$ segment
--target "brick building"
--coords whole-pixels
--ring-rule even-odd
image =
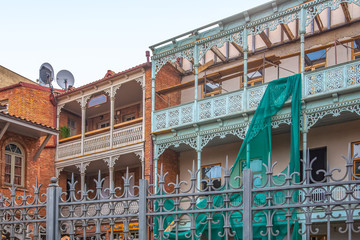
[[[47,186],[51,177],[55,175],[54,160],[55,160],[56,136],[58,132],[55,127],[55,119],[56,107],[50,102],[50,93],[49,88],[40,86],[34,83],[19,82],[19,83],[7,86],[0,89],[0,100],[2,104],[2,108],[0,112],[0,127],[1,131],[0,138],[0,167],[2,174],[0,180],[1,192],[6,195],[9,194],[9,187],[13,182],[19,193],[25,190],[33,190],[32,186],[36,184],[38,178],[38,183]]]

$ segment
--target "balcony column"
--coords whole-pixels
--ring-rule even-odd
[[[198,172],[197,177],[198,178],[197,181],[198,189],[200,192],[201,188],[201,152],[202,152],[201,150],[197,150],[197,168]]]
[[[144,150],[140,150],[142,151],[135,152],[135,154],[138,158],[139,157],[141,164],[141,179],[145,179],[145,167],[144,154]]]
[[[60,129],[60,116],[61,110],[64,106],[64,104],[60,105],[57,105],[57,109],[56,122],[56,128],[59,129]],[[59,136],[56,136],[56,148],[55,152],[56,150],[55,157],[56,155],[56,160],[58,159],[58,155],[59,141]]]
[[[85,137],[86,113],[86,101],[85,97],[82,97],[81,100],[81,155],[85,154],[84,153],[84,143]]]
[[[243,108],[245,112],[247,109],[247,75],[248,67],[247,69],[248,57],[248,49],[247,32],[247,28],[244,28],[243,35],[243,45],[244,67],[243,66],[244,73],[243,80],[244,84],[243,89],[244,89],[243,94]],[[241,87],[241,82],[240,85]]]
[[[305,44],[306,22],[306,14],[304,9],[302,8],[300,12],[300,59],[301,73],[301,77],[302,81],[304,79],[305,65],[305,60],[304,62],[305,56]],[[305,165],[303,168],[303,178],[307,179],[305,175],[306,171],[307,161],[307,135],[308,131],[306,114],[304,114],[303,117],[303,158]],[[304,182],[307,183],[307,180]],[[301,86],[304,87],[304,86],[305,85]]]
[[[113,138],[114,122],[114,107],[115,95],[113,90],[113,86],[111,86],[110,89],[110,139],[110,148],[113,148]]]
[[[194,89],[194,107],[195,115],[194,113],[195,121],[198,121],[198,110],[197,106],[198,96],[198,76],[199,58],[199,53],[198,46],[197,43],[194,47],[194,74]]]
[[[155,143],[154,145],[154,180],[155,192],[157,191],[158,187],[157,177],[158,171],[158,162],[159,158],[158,153],[158,147]]]
[[[306,22],[306,15],[305,10],[303,7],[300,12],[300,62],[302,79],[305,71],[305,61],[304,63],[305,55],[305,48],[304,44],[305,44]]]
[[[85,189],[85,174],[87,166],[91,163],[89,162],[85,162],[87,163],[81,163],[75,166],[79,169],[80,173],[81,181],[81,192],[83,195],[83,193]]]
[[[155,102],[155,89],[156,69],[156,60],[153,60],[151,68],[151,131],[152,133],[155,129],[154,128],[154,120]],[[144,119],[143,120],[144,122]]]
[[[103,160],[107,163],[107,164],[109,168],[109,185],[110,191],[110,195],[111,197],[114,189],[114,169],[115,161],[119,158],[117,157],[110,157]]]

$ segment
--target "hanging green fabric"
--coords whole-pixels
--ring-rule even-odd
[[[288,168],[289,172],[299,172],[299,156],[300,134],[301,87],[301,74],[291,76],[279,79],[270,82],[259,104],[250,124],[249,128],[231,172],[230,179],[232,187],[238,187],[240,183],[234,179],[237,176],[241,176],[244,167],[253,168],[253,172],[258,173],[265,180],[266,174],[263,164],[268,164],[269,156],[271,162],[271,117],[275,115],[283,106],[288,99],[292,96],[291,101],[291,156]],[[197,235],[201,234],[207,236],[211,234],[212,239],[224,239],[217,233],[222,232],[224,224],[223,219],[220,215],[214,215],[214,221],[218,224],[211,224],[212,231],[208,234],[208,227],[205,214],[199,217],[196,217],[196,231]],[[285,218],[283,213],[278,213],[273,219],[273,231],[278,230],[280,234],[270,239],[282,239],[286,235],[287,229],[286,221],[282,222],[277,220]],[[266,220],[264,216],[257,215],[258,222],[253,224],[254,240],[268,239],[268,237],[263,237],[260,233],[266,226]],[[242,240],[242,222],[236,221],[241,218],[240,214],[233,214],[230,222],[232,230],[236,232],[235,239]],[[171,217],[161,222],[159,217],[155,217],[155,222],[154,233],[158,235],[158,228],[160,224],[165,228],[169,226],[173,220]],[[213,203],[214,207],[222,206],[223,196],[214,196]],[[190,230],[184,232],[178,233],[177,237],[179,240],[186,239],[190,236]],[[165,234],[168,239],[176,239],[175,233],[170,230],[165,230]],[[163,204],[165,209],[172,209],[174,205],[173,200],[168,200]],[[207,201],[205,198],[196,205],[200,208],[203,208],[205,212]],[[293,232],[293,239],[298,239],[298,226],[294,223]],[[241,202],[240,195],[233,195],[230,200],[232,203],[237,202]],[[253,201],[260,203],[265,203],[265,197],[259,197]],[[262,182],[255,182],[254,185],[262,185]],[[293,199],[297,199],[296,195]]]

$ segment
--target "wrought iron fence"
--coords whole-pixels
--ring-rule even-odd
[[[173,182],[168,181],[169,176],[160,169],[157,185],[148,185],[147,180],[140,180],[139,186],[131,185],[131,177],[127,172],[123,179],[123,184],[112,189],[103,187],[104,180],[99,172],[94,189],[88,189],[85,184],[83,191],[77,191],[77,181],[73,178],[68,184],[67,190],[63,192],[57,184],[57,179],[53,177],[45,195],[40,194],[41,185],[36,184],[33,195],[26,193],[16,197],[16,187],[10,188],[10,197],[0,196],[0,230],[7,239],[60,239],[64,237],[71,239],[217,239],[292,239],[296,235],[303,239],[321,239],[322,235],[329,239],[360,239],[360,178],[353,174],[353,157],[344,157],[344,168],[313,171],[314,163],[318,160],[306,161],[303,174],[286,172],[274,174],[276,163],[264,164],[263,173],[259,175],[250,169],[243,170],[241,176],[231,176],[231,169],[227,163],[222,168],[221,187],[214,183],[220,179],[202,179],[202,185],[198,185],[199,170],[194,167],[189,172],[189,182],[183,181],[178,178]],[[314,174],[323,176],[322,181],[316,181]],[[303,179],[298,179],[303,175]]]

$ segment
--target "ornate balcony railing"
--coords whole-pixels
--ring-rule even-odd
[[[125,127],[114,129],[112,139],[113,143],[113,147],[120,147],[129,144],[135,143],[143,140],[142,122],[135,124]],[[110,148],[110,131],[106,131],[106,132],[87,137],[85,137],[84,142],[84,149],[83,153],[86,154],[92,153],[108,149]],[[70,142],[60,143],[58,149],[58,159],[64,159],[79,156],[81,155],[81,139],[77,139]]]
[[[248,111],[255,111],[266,89],[267,84],[260,85],[247,88],[246,95],[242,89],[229,93],[218,95],[200,100],[195,103],[191,102],[173,107],[155,111],[153,122],[153,132],[158,131],[200,123],[204,121],[215,120],[221,117],[237,114]],[[349,89],[360,86],[360,60],[356,60],[310,72],[305,73],[302,82],[303,98],[334,93],[342,90]],[[246,97],[245,102],[243,97]]]

